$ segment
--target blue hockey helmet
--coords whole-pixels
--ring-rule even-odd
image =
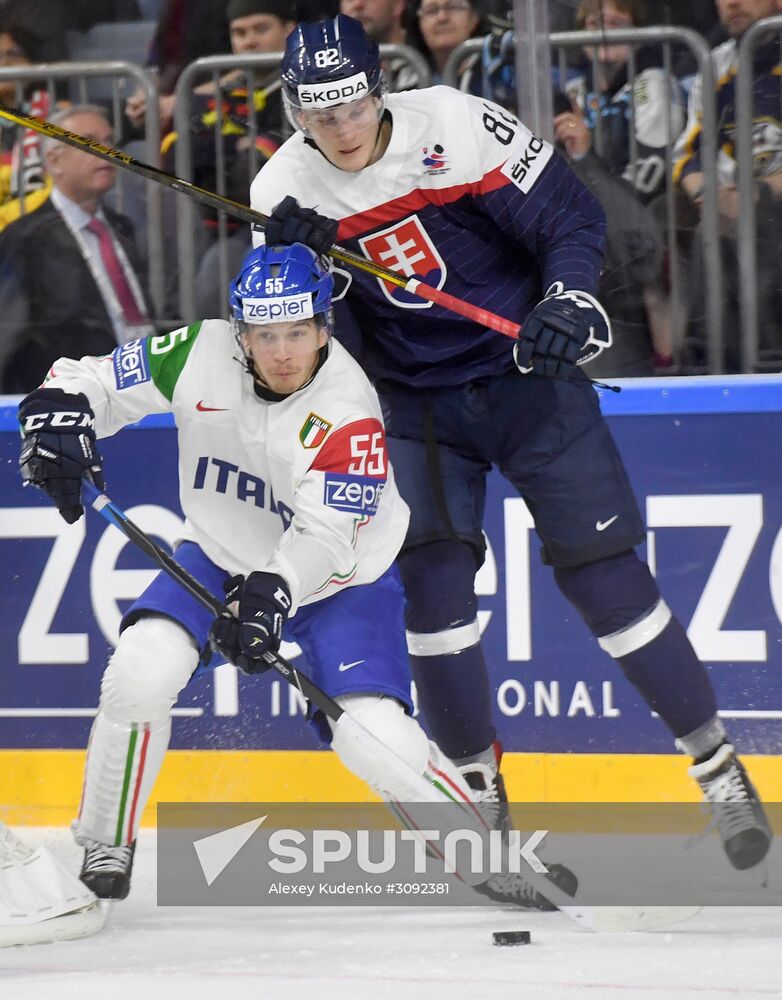
[[[333,313],[332,304],[333,278],[320,258],[307,246],[298,243],[288,246],[260,246],[247,253],[236,279],[230,284],[229,299],[231,315],[240,332],[243,328],[240,324],[259,325],[313,318],[319,318],[330,335],[333,330]]]
[[[338,14],[335,18],[311,23],[301,21],[288,36],[281,67],[283,99],[287,114],[294,127],[307,133],[299,120],[300,112],[315,111],[349,103],[371,95],[379,98],[378,119],[382,115],[386,86],[385,76],[381,67],[378,44],[364,29],[358,20],[344,14]]]

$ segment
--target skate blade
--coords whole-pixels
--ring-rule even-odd
[[[620,933],[661,930],[666,929],[691,918],[701,911],[701,906],[659,906],[637,907],[630,906],[618,907],[599,906],[583,908],[577,921],[581,926],[598,933]],[[575,907],[560,907],[564,910],[575,910]],[[566,913],[572,919],[576,919],[574,913]]]
[[[764,889],[769,888],[770,880],[770,870],[767,857],[747,871],[757,886]]]

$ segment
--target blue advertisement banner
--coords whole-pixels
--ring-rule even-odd
[[[603,407],[625,460],[648,527],[645,555],[669,605],[682,620],[715,685],[722,714],[744,753],[780,753],[782,744],[782,378],[626,381],[621,394],[603,393]],[[0,564],[2,575],[0,701],[0,748],[82,748],[98,701],[100,680],[124,610],[154,577],[155,569],[117,530],[92,513],[68,527],[40,492],[22,488],[18,472],[19,439],[13,399],[0,400]],[[554,584],[551,570],[542,564],[533,524],[524,502],[498,473],[490,474],[487,496],[487,559],[476,579],[485,652],[496,695],[496,719],[505,750],[539,752],[671,752],[671,737],[599,647]],[[274,675],[247,679],[227,664],[191,682],[175,709],[172,747],[220,749],[307,749],[319,746],[299,695]],[[182,518],[177,498],[175,431],[166,419],[154,418],[102,442],[109,495],[143,528],[168,544],[175,538]],[[307,671],[296,647],[282,649]]]

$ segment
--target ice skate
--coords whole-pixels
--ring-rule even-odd
[[[135,847],[135,840],[131,845],[114,847],[88,840],[85,846],[85,854],[79,878],[98,898],[120,900],[126,898],[129,892]]]
[[[521,873],[502,873],[494,876],[484,883],[475,887],[477,892],[495,902],[503,904],[511,904],[525,908],[546,911],[553,911],[559,908],[533,886]],[[548,866],[549,874],[542,877],[549,878],[562,892],[574,897],[578,887],[578,880],[572,871],[563,865],[553,864]]]
[[[470,788],[474,791],[482,814],[487,824],[494,829],[509,830],[511,826],[507,795],[503,777],[499,770],[503,747],[496,741],[482,759],[459,765],[459,769]]]
[[[723,743],[710,758],[689,768],[689,773],[699,784],[713,814],[713,824],[719,832],[726,855],[733,867],[739,870],[749,869],[763,861],[770,847],[772,834],[762,803],[732,745]]]
[[[504,781],[499,769],[503,749],[498,742],[492,746],[497,766],[484,762],[472,762],[459,768],[466,781],[476,794],[480,809],[490,827],[508,832],[512,827]],[[497,903],[508,903],[527,908],[548,911],[556,910],[557,906],[544,897],[524,876],[518,873],[499,873],[484,883],[475,887],[476,891]],[[578,879],[568,868],[559,864],[549,865],[549,878],[564,892],[572,896],[577,892]]]

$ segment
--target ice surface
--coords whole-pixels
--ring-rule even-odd
[[[155,836],[145,830],[140,837],[131,896],[115,906],[105,931],[91,939],[0,950],[0,997],[4,1000],[304,1000],[424,1000],[545,1000],[666,1000],[782,997],[782,908],[711,908],[672,930],[642,934],[589,934],[558,913],[539,913],[496,907],[462,909],[334,908],[157,908],[155,901]],[[32,844],[43,838],[76,864],[78,857],[66,831],[19,831]],[[532,945],[503,948],[492,945],[492,930],[531,930]]]

